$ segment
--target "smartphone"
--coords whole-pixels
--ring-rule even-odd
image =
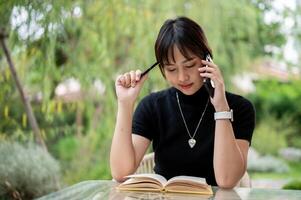
[[[203,79],[204,85],[205,87],[210,96],[213,98],[214,94],[214,87],[215,89],[214,83],[211,79],[207,78],[205,78]],[[210,55],[211,54],[207,54],[206,59],[206,61],[211,62],[213,63],[212,59]],[[207,64],[206,67],[208,67]]]

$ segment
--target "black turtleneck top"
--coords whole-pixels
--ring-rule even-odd
[[[180,104],[189,130],[192,136],[193,135],[208,100],[209,96],[204,87],[192,95],[185,95],[178,90],[172,87],[165,90],[150,94],[142,99],[136,109],[133,118],[132,132],[147,138],[152,141],[153,147],[155,154],[155,164],[154,171],[168,179],[178,175],[185,175],[202,177],[206,178],[207,183],[211,185],[217,185],[214,173],[213,162],[214,140],[215,131],[214,108],[210,101],[194,138],[196,142],[195,146],[191,149],[187,141],[190,139],[181,116],[176,97],[178,92]],[[245,139],[251,143],[251,139],[255,124],[255,113],[253,105],[246,99],[238,95],[226,92],[226,98],[231,109],[233,109],[234,119],[232,123],[233,128],[236,139]]]

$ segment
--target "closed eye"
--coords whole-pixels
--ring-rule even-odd
[[[167,68],[166,70],[170,72],[172,72],[176,70],[175,68]]]
[[[187,65],[184,67],[188,68],[191,68],[197,65],[193,64],[191,65]]]

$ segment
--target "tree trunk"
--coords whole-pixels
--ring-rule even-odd
[[[5,30],[0,30],[0,35],[1,45],[2,47],[8,63],[12,76],[16,83],[16,85],[21,97],[21,99],[25,107],[26,113],[28,117],[29,121],[30,124],[33,131],[36,142],[43,148],[47,151],[47,148],[43,139],[38,125],[31,106],[29,101],[24,91],[19,79],[13,63],[11,58],[10,53],[6,45],[5,40],[5,39],[7,36],[4,31]]]

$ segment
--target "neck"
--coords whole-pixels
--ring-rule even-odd
[[[207,101],[209,96],[204,86],[203,85],[200,89],[193,94],[191,95],[186,95],[179,90],[175,88],[173,88],[173,93],[175,94],[177,91],[180,100],[181,102],[181,104],[186,104],[193,105],[206,104]]]

